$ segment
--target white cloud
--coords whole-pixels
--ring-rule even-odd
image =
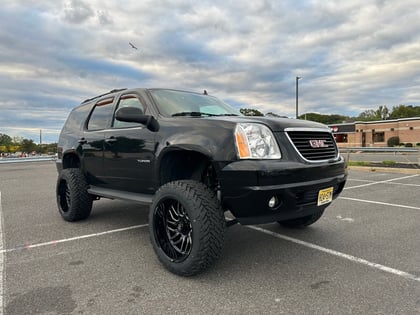
[[[69,22],[72,23],[79,24],[84,22],[88,19],[93,16],[94,12],[90,5],[89,4],[81,0],[67,0],[64,4],[64,19]]]

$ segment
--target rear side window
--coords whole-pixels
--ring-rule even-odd
[[[112,115],[112,111],[113,107],[112,105],[113,101],[113,97],[112,99],[108,99],[98,102],[95,106],[88,122],[87,129],[91,131],[105,129],[109,127],[109,122]]]

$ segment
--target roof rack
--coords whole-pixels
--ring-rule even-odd
[[[114,89],[106,93],[96,96],[95,97],[84,100],[81,104],[87,103],[88,102],[106,95],[122,91],[126,90],[126,88],[121,88],[123,89]]]

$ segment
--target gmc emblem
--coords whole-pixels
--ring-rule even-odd
[[[313,148],[324,148],[329,146],[325,143],[327,141],[325,140],[309,140],[310,146]]]

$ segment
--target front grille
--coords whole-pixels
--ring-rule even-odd
[[[287,131],[287,133],[294,146],[303,158],[310,161],[320,161],[334,159],[338,157],[338,151],[333,138],[332,134],[328,132],[316,131]]]

